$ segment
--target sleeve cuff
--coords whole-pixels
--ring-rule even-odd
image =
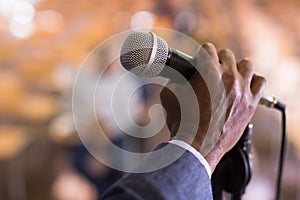
[[[195,156],[200,162],[201,163],[203,164],[208,174],[209,178],[211,178],[211,174],[212,174],[210,167],[208,163],[205,159],[200,153],[201,152],[199,152],[187,143],[181,140],[177,140],[175,139],[168,142],[171,143],[181,147],[182,148],[186,149],[187,150]]]

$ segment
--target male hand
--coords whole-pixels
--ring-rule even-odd
[[[187,103],[180,105],[173,93],[165,87],[161,93],[161,102],[167,113],[167,124],[173,138],[182,139],[189,143],[196,149],[202,153],[200,149],[206,149],[204,155],[210,166],[213,171],[223,155],[235,145],[241,136],[245,128],[250,121],[257,107],[259,101],[262,96],[266,85],[266,80],[262,77],[254,74],[254,67],[252,61],[245,59],[236,64],[235,56],[231,51],[227,49],[217,52],[215,48],[212,44],[208,43],[199,47],[195,56],[196,67],[200,73],[195,73],[188,82],[180,84],[174,83],[170,83],[169,88],[175,89],[178,94],[184,95],[189,84],[191,85],[196,95],[200,112],[200,119],[196,120],[195,108]],[[190,122],[197,120],[198,124],[196,136],[191,140],[182,138],[182,133],[178,133],[179,124],[187,130],[193,126]],[[191,114],[181,119],[180,106]],[[221,87],[223,94],[218,91]],[[213,143],[206,141],[214,141]],[[206,56],[202,54],[205,52]]]

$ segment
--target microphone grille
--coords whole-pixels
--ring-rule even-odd
[[[149,32],[133,32],[126,38],[124,42],[121,50],[120,61],[124,68],[129,71],[139,76],[152,77],[158,76],[163,69],[167,60],[168,54],[168,46],[166,42],[162,39],[158,37],[153,33]]]

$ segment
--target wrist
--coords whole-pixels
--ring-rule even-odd
[[[212,172],[214,171],[217,165],[223,156],[224,154],[220,146],[218,145],[216,145],[205,157],[206,161],[207,161],[210,167]]]
[[[171,139],[181,140],[187,143],[200,153],[201,146],[205,136],[207,135],[205,134],[200,134],[199,129],[198,130],[195,134],[194,130],[195,132],[197,129],[197,127],[191,127],[183,126],[179,129],[182,131],[178,132],[179,131],[175,132],[171,131]],[[202,133],[205,132],[205,131],[200,132]]]

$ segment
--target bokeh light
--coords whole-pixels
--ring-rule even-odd
[[[24,23],[20,23],[16,21],[13,19],[11,19],[9,23],[9,29],[12,34],[16,37],[22,39],[26,39],[28,38],[34,33],[35,29],[35,24],[34,22]]]
[[[58,32],[63,28],[64,24],[64,20],[62,15],[58,12],[54,10],[43,10],[45,11],[40,11],[36,14],[37,22],[37,26],[40,31],[46,31],[44,32],[54,33]]]
[[[22,1],[22,2],[15,3],[12,9],[11,18],[16,22],[22,24],[27,24],[31,22],[35,14],[35,8],[30,4],[26,2]]]
[[[155,19],[153,14],[151,12],[145,11],[138,11],[140,12],[136,12],[131,18],[131,28],[134,29],[144,28],[148,27],[152,27],[154,24]]]

